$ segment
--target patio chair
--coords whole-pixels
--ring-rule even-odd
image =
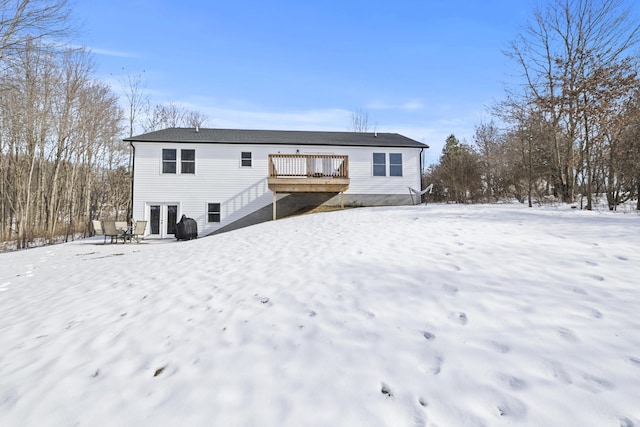
[[[98,220],[92,220],[91,223],[92,230],[93,236],[97,236],[104,235],[104,233],[102,227],[102,223]],[[105,238],[105,243],[106,241],[106,236]]]
[[[130,235],[132,230],[128,225],[129,224],[125,221],[115,221],[115,225],[116,229],[119,233],[119,234],[118,238],[122,238],[123,242],[123,244],[127,242],[127,240],[131,239]],[[117,238],[116,241],[117,243]]]
[[[146,229],[147,221],[136,221],[132,232],[130,237],[133,239],[138,243],[140,243],[140,241],[144,236],[145,231]]]
[[[113,221],[104,221],[103,223],[103,227],[105,239],[105,244],[106,242],[106,238],[109,237],[111,238],[111,243],[113,243],[115,238],[115,240],[117,244],[117,240],[122,234],[116,227],[116,223]]]

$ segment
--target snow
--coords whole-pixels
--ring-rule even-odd
[[[474,206],[434,205],[354,209],[284,219],[189,242],[104,245],[96,238],[0,255],[0,426],[218,425],[223,426],[640,426],[640,261],[639,216],[634,213],[596,213],[564,208],[527,208],[520,205]]]

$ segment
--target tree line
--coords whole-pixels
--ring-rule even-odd
[[[507,88],[506,97],[491,108],[495,120],[477,125],[472,143],[461,142],[453,135],[447,138],[439,162],[428,169],[424,177],[425,182],[434,184],[435,200],[459,202],[488,202],[512,197],[529,204],[550,199],[570,203],[579,203],[583,209],[592,209],[596,198],[604,198],[611,210],[631,199],[638,199],[640,191],[640,81],[638,77],[638,43],[640,39],[640,29],[622,0],[550,0],[546,6],[536,9],[524,32],[510,44],[506,53],[519,68],[521,79],[517,85]]]
[[[170,103],[150,107],[141,78],[131,78],[122,84],[126,99],[124,104],[109,85],[97,78],[91,53],[83,48],[68,47],[66,39],[73,31],[69,24],[71,12],[65,0],[0,0],[0,140],[0,242],[11,241],[19,248],[26,247],[37,239],[47,242],[71,238],[78,233],[86,233],[91,219],[130,219],[131,181],[131,150],[122,140],[128,130],[130,137],[136,128],[150,131],[170,126],[202,125],[204,115]]]

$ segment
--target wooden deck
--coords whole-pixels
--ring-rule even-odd
[[[350,181],[349,177],[348,156],[344,155],[298,154],[270,154],[269,160],[268,188],[275,193],[319,192],[326,193],[342,193],[348,189]]]

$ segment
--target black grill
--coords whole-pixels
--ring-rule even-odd
[[[193,218],[189,218],[182,214],[181,221],[176,224],[176,228],[175,237],[179,240],[189,240],[197,238],[198,234],[197,227],[197,222]]]

